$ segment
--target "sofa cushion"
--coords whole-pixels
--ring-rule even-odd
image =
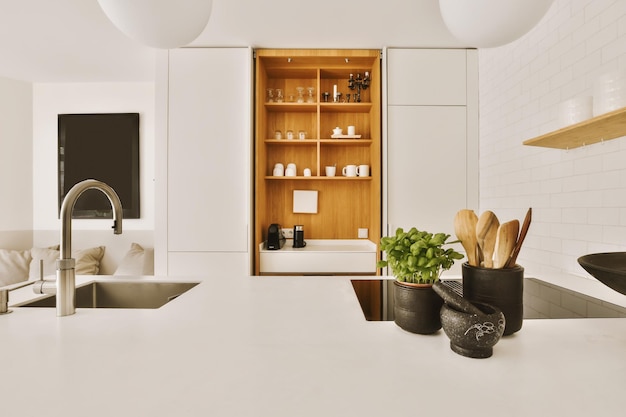
[[[99,271],[100,262],[104,254],[105,250],[105,246],[100,246],[91,248],[72,251],[72,256],[75,260],[75,274],[80,275],[96,275]],[[56,275],[56,261],[61,256],[57,246],[48,248],[31,248],[32,260],[30,264],[29,279],[34,280],[39,279],[39,263],[40,259],[44,259],[44,276]]]
[[[3,286],[27,280],[29,275],[29,266],[31,259],[30,251],[26,250],[21,251],[4,249],[0,249],[0,287]]]
[[[31,280],[38,280],[40,277],[40,261],[43,260],[43,268],[44,276],[54,276],[56,273],[56,261],[59,257],[59,246],[58,245],[45,248],[37,248],[35,247],[31,248],[31,259],[28,278]]]
[[[132,243],[130,248],[120,263],[114,274],[115,275],[154,275],[154,249],[145,249],[137,243]]]

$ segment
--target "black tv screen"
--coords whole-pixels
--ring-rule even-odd
[[[58,180],[59,212],[63,200],[68,191],[77,183],[87,179],[94,179],[104,182],[113,188],[121,199],[124,218],[140,218],[139,195],[139,113],[106,113],[104,114],[58,114]],[[77,200],[73,212],[73,218],[112,218],[112,206],[105,194],[98,190],[86,190]]]

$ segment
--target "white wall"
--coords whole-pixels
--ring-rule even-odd
[[[576,261],[579,256],[592,252],[626,250],[626,138],[566,151],[523,146],[522,141],[555,129],[557,125],[559,102],[581,95],[592,95],[593,83],[601,74],[618,69],[626,69],[626,0],[557,0],[539,25],[523,38],[509,45],[479,51],[480,85],[480,211],[491,209],[503,220],[523,217],[528,207],[533,207],[533,222],[519,260],[528,273],[538,276],[567,273],[588,276]]]
[[[53,84],[35,83],[33,87],[33,204],[34,208],[33,227],[37,242],[37,231],[52,230],[59,230],[57,184],[57,115],[63,113],[136,112],[140,113],[140,200],[141,218],[124,220],[123,230],[154,230],[154,158],[155,95],[153,83],[57,83]],[[108,220],[73,220],[73,229],[92,230],[109,230]]]
[[[32,229],[33,206],[32,193],[33,186],[32,165],[32,112],[33,92],[31,83],[0,78],[0,192],[2,204],[0,204],[0,231],[15,231]]]

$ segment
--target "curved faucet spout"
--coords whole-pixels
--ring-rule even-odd
[[[76,201],[85,190],[92,189],[96,189],[102,191],[108,198],[113,209],[114,234],[122,234],[122,224],[123,212],[121,202],[116,192],[109,186],[103,182],[92,179],[88,179],[74,185],[67,193],[62,203],[60,212],[61,222],[60,257],[57,261],[56,298],[56,304],[57,316],[67,316],[75,313],[75,263],[71,253],[71,228],[72,214]]]
[[[113,209],[113,223],[114,234],[122,234],[122,224],[123,212],[121,202],[116,192],[108,185],[100,181],[92,179],[88,179],[74,185],[68,192],[63,200],[60,213],[61,225],[60,259],[71,259],[71,224],[73,209],[77,200],[83,192],[89,189],[96,189],[102,191],[108,198]]]

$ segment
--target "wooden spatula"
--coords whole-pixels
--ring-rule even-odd
[[[511,254],[505,266],[507,268],[512,268],[514,267],[522,245],[526,236],[531,222],[532,214],[532,208],[529,208],[527,212],[518,238]]]
[[[503,268],[508,261],[517,240],[519,229],[519,220],[515,219],[501,224],[498,228],[495,244],[494,253],[494,268]]]
[[[479,266],[478,257],[478,247],[476,237],[476,225],[478,221],[477,216],[473,210],[463,209],[456,213],[454,221],[455,232],[458,239],[464,248],[467,256],[469,265],[474,266]]]
[[[492,211],[486,211],[481,214],[478,220],[476,227],[476,231],[477,243],[483,253],[484,265],[485,268],[493,268],[493,257],[497,232],[500,225],[498,218]]]

